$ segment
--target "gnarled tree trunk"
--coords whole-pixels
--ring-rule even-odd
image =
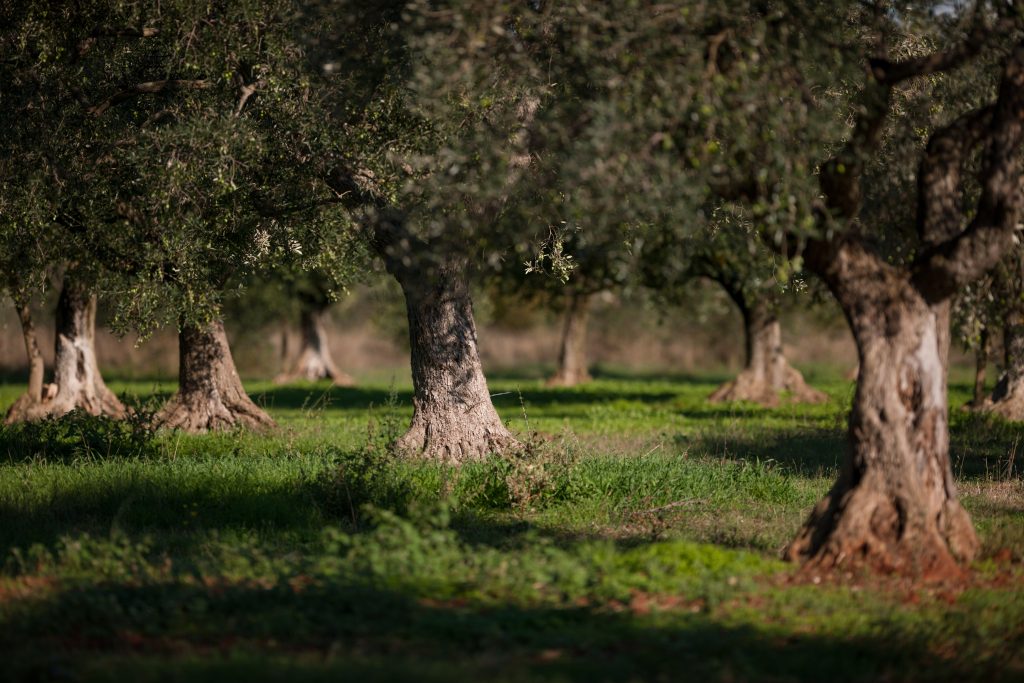
[[[270,416],[253,402],[245,391],[234,364],[223,323],[217,320],[204,327],[186,323],[181,325],[179,332],[179,389],[157,415],[154,422],[160,427],[195,433],[229,429],[239,426],[257,429],[274,427],[274,423]]]
[[[30,306],[27,302],[16,302],[16,309],[21,327],[28,361],[29,373],[29,378],[27,391],[19,397],[9,409],[5,418],[6,423],[10,423],[25,419],[26,413],[47,399],[53,397],[44,392],[44,383],[45,366],[40,349],[32,316]]]
[[[298,380],[314,381],[328,379],[335,385],[344,386],[355,385],[352,377],[338,369],[331,356],[324,322],[325,310],[318,308],[304,308],[300,315],[300,341],[298,357],[288,366],[288,370],[279,375],[274,381],[282,383]]]
[[[502,422],[491,401],[477,346],[477,335],[465,262],[450,260],[422,271],[412,268],[400,258],[386,255],[387,269],[397,278],[405,297],[408,317],[414,390],[414,413],[409,431],[396,442],[397,449],[408,454],[454,464],[483,458],[486,454],[500,452],[518,443]]]
[[[972,559],[979,548],[969,517],[958,500],[949,458],[946,370],[948,303],[930,306],[905,273],[855,244],[843,245],[831,265],[820,267],[852,327],[859,354],[860,370],[849,422],[849,453],[843,464],[838,481],[815,509],[785,553],[788,558],[825,568],[864,565],[926,577],[945,577],[959,574],[958,562]]]
[[[30,357],[31,370],[28,400],[14,404],[7,417],[7,421],[32,420],[62,415],[78,408],[92,415],[107,415],[118,419],[125,415],[125,407],[105,385],[97,364],[94,341],[95,333],[96,299],[70,276],[66,275],[59,299],[56,314],[54,371],[52,384],[42,387],[42,361],[31,358],[38,353],[30,318],[26,329],[26,318],[22,318],[23,332]]]
[[[586,341],[590,307],[591,294],[573,292],[568,295],[568,301],[565,313],[558,368],[556,372],[546,383],[550,386],[562,386],[569,387],[590,381],[592,379],[588,371]]]
[[[771,306],[763,301],[748,302],[739,292],[729,292],[739,307],[743,317],[746,347],[745,366],[735,379],[719,387],[709,398],[710,402],[749,401],[769,406],[778,405],[783,392],[788,392],[790,400],[795,402],[818,403],[826,401],[828,396],[807,385],[801,373],[789,364],[783,353],[780,323]]]

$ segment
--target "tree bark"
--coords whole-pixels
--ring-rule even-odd
[[[892,266],[856,243],[846,243],[825,259],[809,259],[808,263],[823,276],[846,315],[857,345],[861,365],[849,423],[849,451],[835,486],[815,508],[797,537],[785,551],[785,557],[824,569],[861,565],[928,578],[946,578],[960,575],[959,563],[974,558],[979,545],[968,515],[958,501],[949,456],[945,354],[947,350],[948,303],[931,304],[910,281],[906,271]]]
[[[981,409],[1014,421],[1024,421],[1024,311],[1015,308],[1006,315],[1003,331],[1004,339],[1005,369],[992,393],[991,398],[985,402]]]
[[[157,414],[155,421],[159,427],[195,433],[231,429],[237,426],[263,430],[276,425],[270,416],[253,402],[245,391],[234,364],[223,323],[218,320],[204,327],[191,324],[182,324],[179,331],[179,390]]]
[[[746,348],[744,367],[735,379],[719,387],[708,399],[712,402],[749,401],[768,406],[778,405],[784,392],[788,393],[789,399],[794,402],[819,403],[827,401],[827,395],[807,385],[801,373],[789,364],[783,353],[780,323],[771,306],[761,301],[749,302],[738,292],[729,292],[740,309],[743,317]]]
[[[560,386],[569,387],[588,382],[592,379],[588,371],[586,343],[591,298],[592,294],[572,292],[568,296],[568,304],[565,312],[558,371],[547,381],[547,386]]]
[[[414,386],[414,413],[409,431],[396,442],[397,450],[407,454],[453,464],[482,459],[489,453],[500,453],[518,443],[502,422],[491,401],[477,346],[477,335],[465,263],[454,258],[421,271],[412,267],[402,259],[385,255],[387,268],[397,279],[405,295],[410,335],[412,375]]]
[[[282,383],[298,380],[314,381],[328,379],[334,384],[340,386],[353,386],[355,382],[352,377],[338,369],[331,356],[324,321],[325,310],[320,308],[303,308],[300,315],[300,337],[299,354],[295,361],[288,366],[289,369],[278,376],[274,381]]]
[[[987,329],[983,329],[980,336],[979,345],[975,352],[975,371],[972,400],[965,407],[965,409],[976,409],[984,407],[988,402],[989,398],[985,390],[989,357],[989,335]]]
[[[7,416],[7,421],[32,420],[58,416],[79,408],[90,414],[122,418],[126,412],[125,407],[107,387],[99,371],[95,351],[95,334],[96,298],[88,293],[72,276],[66,275],[59,299],[56,314],[54,372],[52,384],[44,386],[42,382],[43,367],[33,327],[27,309],[19,310],[30,361],[30,380],[27,400],[16,403]]]
[[[44,381],[45,367],[38,341],[30,306],[27,302],[16,302],[15,304],[20,323],[28,361],[29,373],[28,387],[26,392],[19,397],[9,409],[4,420],[8,424],[25,419],[26,413],[52,396],[49,391],[44,390]],[[52,386],[47,384],[47,390]]]

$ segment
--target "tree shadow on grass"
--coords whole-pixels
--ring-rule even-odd
[[[754,433],[724,435],[718,434],[676,437],[679,444],[695,452],[714,456],[764,462],[771,461],[780,465],[787,471],[803,476],[834,475],[845,456],[848,447],[845,429],[824,429],[802,428],[795,430],[761,430]],[[1024,472],[1024,425],[1003,424],[993,430],[966,422],[955,423],[951,433],[950,450],[954,475],[960,479],[977,480],[1020,478]]]
[[[391,391],[381,388],[355,387],[333,387],[325,386],[305,385],[282,386],[251,394],[254,400],[263,407],[271,409],[300,410],[345,410],[366,409],[391,403],[407,408],[412,405],[412,392],[408,390]],[[591,404],[610,403],[616,401],[633,401],[648,404],[667,402],[677,397],[677,393],[662,391],[657,392],[625,391],[608,388],[577,390],[561,388],[532,387],[515,390],[493,390],[492,401],[499,410],[504,409],[521,408],[520,399],[528,405],[541,408],[552,405]]]
[[[53,548],[61,537],[86,534],[102,538],[116,532],[135,536],[156,535],[169,536],[187,545],[189,537],[200,539],[205,531],[264,530],[306,532],[316,537],[326,521],[318,504],[304,487],[290,482],[268,486],[266,482],[255,482],[249,491],[236,486],[234,491],[225,491],[222,482],[212,480],[180,485],[165,481],[137,479],[130,481],[83,486],[52,493],[47,500],[26,504],[3,502],[0,506],[0,519],[5,520],[0,530],[0,556],[6,557],[12,548],[25,548],[37,543]]]
[[[982,661],[961,653],[936,658],[927,628],[918,633],[881,624],[875,636],[845,637],[758,627],[756,616],[726,626],[701,612],[701,596],[673,596],[676,607],[655,614],[635,600],[623,609],[512,604],[434,597],[429,586],[381,585],[354,585],[341,580],[306,582],[283,576],[276,584],[172,582],[147,585],[115,584],[64,588],[29,604],[19,605],[18,615],[0,622],[0,652],[7,652],[6,674],[22,680],[63,670],[115,676],[120,680],[337,680],[327,674],[382,680],[519,680],[604,681],[673,680],[731,681],[736,680],[987,680],[1010,679],[1015,672],[1002,670],[997,648]]]
[[[846,448],[845,434],[832,430],[802,429],[793,431],[762,432],[752,435],[701,435],[694,437],[678,436],[677,443],[692,452],[717,457],[764,462],[770,461],[784,468],[786,472],[809,477],[834,474],[841,462]]]

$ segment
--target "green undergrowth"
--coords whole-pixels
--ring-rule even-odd
[[[137,417],[124,423],[78,414],[36,424],[0,428],[0,680],[396,680],[787,680],[1020,680],[1024,675],[1024,495],[1017,450],[1024,428],[952,410],[952,451],[958,483],[985,547],[965,586],[937,587],[859,576],[816,584],[776,558],[833,479],[842,454],[850,383],[824,383],[833,400],[822,406],[711,406],[703,400],[720,378],[602,379],[580,389],[550,389],[512,377],[492,382],[496,406],[527,446],[521,452],[456,468],[398,458],[388,447],[410,415],[408,387],[383,384],[353,388],[249,386],[281,426],[270,434],[229,433],[200,437],[152,432],[143,418],[171,387],[112,383],[117,391],[139,396]],[[950,391],[955,407],[967,397],[959,384]],[[0,397],[12,402],[19,387],[4,387]]]

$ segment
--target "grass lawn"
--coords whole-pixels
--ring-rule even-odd
[[[703,400],[723,377],[640,377],[608,373],[581,389],[548,389],[531,377],[497,376],[490,383],[498,411],[529,444],[524,454],[456,469],[393,459],[385,444],[405,426],[411,411],[410,386],[371,379],[355,389],[249,383],[249,390],[281,424],[276,434],[160,435],[81,416],[0,431],[0,679],[90,681],[362,680],[775,681],[1024,680],[1024,454],[1017,455],[1024,428],[961,413],[967,382],[951,387],[954,470],[985,547],[964,585],[918,586],[893,576],[817,580],[777,560],[780,550],[836,475],[852,386],[823,370],[808,377],[833,397],[825,406],[711,406]],[[171,385],[112,382],[115,391],[145,396],[172,391]],[[22,387],[0,388],[0,408],[10,404]]]

